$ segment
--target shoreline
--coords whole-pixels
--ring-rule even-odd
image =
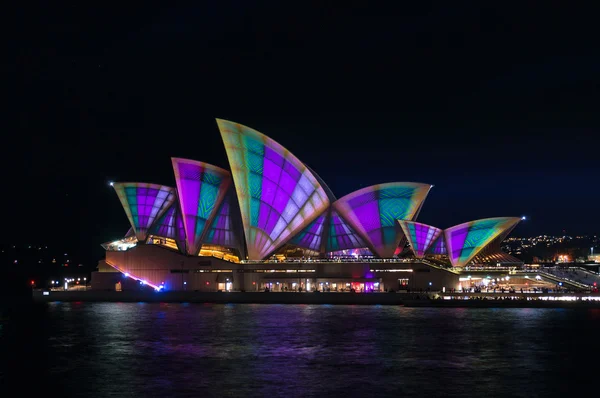
[[[600,308],[600,301],[584,299],[590,294],[574,294],[564,295],[575,299],[569,300],[555,300],[556,294],[512,294],[513,299],[502,299],[499,294],[495,296],[476,294],[443,294],[444,297],[455,297],[450,299],[433,298],[436,293],[308,293],[286,292],[196,292],[183,291],[161,292],[123,291],[89,291],[32,291],[32,300],[37,303],[60,302],[117,302],[184,303],[241,304],[319,304],[342,305],[394,305],[408,307],[467,308]]]

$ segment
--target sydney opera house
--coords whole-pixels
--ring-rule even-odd
[[[216,119],[226,149],[230,171],[191,159],[173,158],[174,187],[140,182],[120,182],[112,184],[131,226],[123,238],[102,244],[107,254],[92,277],[92,287],[101,288],[209,291],[228,290],[251,291],[381,291],[411,289],[440,290],[457,285],[461,268],[484,264],[518,264],[519,260],[501,251],[500,244],[521,219],[517,217],[501,217],[476,220],[443,229],[416,221],[432,186],[424,183],[392,182],[374,185],[337,198],[318,175],[283,146],[256,130],[234,122]]]

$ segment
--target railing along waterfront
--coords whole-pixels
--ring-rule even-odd
[[[589,289],[592,287],[589,285],[587,285],[577,281],[573,280],[572,279],[559,276],[549,273],[545,271],[541,271],[537,272],[537,274],[545,276],[547,278],[552,280],[556,282],[566,282],[572,285],[582,289]]]
[[[275,264],[298,263],[341,263],[345,262],[360,263],[409,263],[422,262],[421,259],[388,259],[366,258],[345,258],[341,259],[293,259],[279,260],[240,260],[240,263],[245,264],[258,264],[271,263]]]

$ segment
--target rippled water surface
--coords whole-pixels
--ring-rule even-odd
[[[239,396],[253,397],[272,396],[476,396],[557,396],[588,395],[600,388],[600,310],[528,309],[463,309],[409,308],[390,306],[150,304],[146,303],[52,303],[3,322],[0,331],[3,388],[21,383],[21,388],[66,396],[102,397],[107,396],[196,396],[200,397]]]

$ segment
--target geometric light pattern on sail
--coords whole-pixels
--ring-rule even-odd
[[[303,230],[294,236],[288,243],[304,248],[319,252],[321,250],[322,234],[323,236],[324,225],[327,214],[326,212],[318,217]]]
[[[186,159],[172,158],[172,162],[176,181],[184,228],[186,235],[186,250],[189,255],[198,255],[203,237],[214,217],[231,183],[231,176],[229,172],[218,167],[202,162]]]
[[[254,129],[229,121],[216,119],[224,143],[233,177],[241,213],[249,259],[254,261],[263,259],[287,242],[307,226],[328,208],[329,200],[324,189],[309,169],[290,152],[278,143]]]
[[[433,242],[443,233],[441,229],[426,224],[410,221],[400,220],[399,223],[411,247],[416,258],[422,258]]]
[[[333,205],[334,209],[338,211],[367,242],[372,250],[381,258],[391,258],[399,244],[402,234],[401,229],[397,223],[398,220],[413,220],[432,186],[427,184],[404,182],[396,182],[394,183],[380,184],[361,189],[338,199]]]
[[[207,234],[202,243],[218,245],[230,248],[239,248],[239,243],[232,219],[232,196],[227,195],[224,199],[215,217]]]
[[[113,186],[119,198],[134,231],[138,241],[145,241],[148,231],[156,219],[163,215],[167,208],[171,206],[175,200],[175,190],[171,187],[156,184],[140,183],[114,183]]]
[[[445,242],[444,234],[441,234],[434,242],[427,251],[427,254],[442,255],[446,255],[447,253]]]
[[[166,238],[170,238],[182,243],[185,241],[185,232],[182,219],[178,210],[178,204],[174,203],[157,221],[150,230],[150,234]]]
[[[500,217],[477,220],[465,223],[446,229],[444,232],[449,258],[453,266],[463,267],[484,248],[497,237],[508,229],[512,228],[522,219],[518,217]]]
[[[327,239],[326,252],[330,252],[347,249],[363,248],[367,247],[367,245],[357,232],[341,217],[337,211],[332,210],[329,225],[329,233]]]

